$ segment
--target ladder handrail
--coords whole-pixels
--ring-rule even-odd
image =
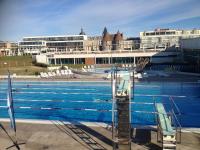
[[[182,115],[181,114],[180,110],[174,101],[174,100],[171,95],[169,98],[175,107],[178,113],[178,115]]]
[[[176,130],[176,132],[178,127],[179,131],[180,136],[179,134],[180,138],[180,141],[179,141],[181,144],[181,129],[182,127],[180,122],[177,117],[177,114],[175,113],[173,108],[172,107],[171,113],[173,121],[175,125]],[[179,116],[181,115],[180,109],[178,107],[174,101],[174,100],[171,95],[169,98],[173,104],[176,110],[177,111]]]
[[[175,122],[176,130],[177,133],[177,128],[179,129],[179,133],[180,135],[179,136],[180,140],[179,138],[180,141],[179,142],[181,143],[181,134],[182,130],[181,132],[182,127],[175,113],[174,114],[174,110],[172,110],[172,113],[173,117],[171,118],[175,118],[176,122],[178,123],[178,128],[177,125]],[[177,137],[176,136],[176,138],[177,138]]]
[[[172,114],[177,122],[179,127],[182,128],[182,127],[174,111],[175,110],[172,110]]]

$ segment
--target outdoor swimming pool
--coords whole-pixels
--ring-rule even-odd
[[[15,112],[16,118],[31,119],[47,119],[52,120],[75,121],[107,122],[111,122],[111,111],[112,106],[111,99],[111,88],[109,82],[43,82],[25,81],[27,82],[13,81],[13,92]],[[164,82],[140,82],[135,84],[135,92],[132,107],[132,123],[135,125],[155,125],[155,115],[150,112],[154,112],[154,100],[157,102],[163,102],[169,111],[171,104],[169,100],[169,96],[173,96],[174,101],[177,105],[182,113],[181,118],[181,124],[185,127],[200,127],[200,83],[186,83]],[[7,80],[3,81],[0,81],[0,106],[6,106],[6,100]],[[7,118],[8,116],[6,108],[0,108],[0,118]],[[142,112],[144,111],[149,112],[149,113]]]

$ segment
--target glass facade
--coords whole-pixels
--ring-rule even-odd
[[[44,42],[38,41],[33,41],[31,42],[21,42],[18,44],[22,46],[25,45],[40,45],[44,44]]]
[[[56,53],[60,52],[64,53],[68,51],[82,51],[84,48],[84,40],[88,39],[87,38],[87,36],[83,35],[75,35],[71,36],[60,36],[34,37],[29,37],[23,38],[23,41],[19,42],[19,44],[20,52],[24,54],[32,54],[33,52],[38,54],[46,52],[47,53],[52,53],[56,52]],[[55,61],[54,63],[56,63]]]
[[[132,57],[113,57],[111,58],[96,58],[96,64],[109,64],[122,63],[126,63],[124,64],[129,63],[134,63],[134,58]]]
[[[200,73],[200,49],[193,49],[195,50],[189,49],[184,49],[183,51],[184,57],[184,61],[188,63],[189,64],[191,65],[187,68],[189,68],[187,71],[189,70],[191,72]]]
[[[47,47],[83,47],[83,42],[50,42],[52,43],[47,43]]]
[[[111,58],[96,58],[96,64],[109,64],[110,60],[109,59]]]
[[[54,58],[56,59],[52,58],[49,58],[49,63],[50,65],[54,65],[69,64],[85,64],[85,58]]]
[[[183,51],[184,55],[184,60],[190,63],[196,64],[194,63],[200,62],[200,49],[198,50],[190,50],[192,49],[188,50],[186,49]]]
[[[111,59],[111,63],[133,63],[134,62],[134,58],[132,57],[114,57]]]
[[[134,58],[132,57],[119,57],[107,58],[101,57],[103,58],[96,58],[96,64],[112,64],[123,63],[127,64],[130,63],[134,63]],[[53,65],[68,64],[85,64],[85,58],[49,58],[49,64]]]
[[[22,40],[27,41],[69,41],[80,40],[84,40],[84,36],[64,36],[58,37],[54,36],[56,37],[34,37],[30,38],[32,37],[28,38],[25,38]]]

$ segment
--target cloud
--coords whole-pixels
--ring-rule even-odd
[[[157,26],[160,24],[172,22],[183,19],[199,15],[199,9],[198,5],[193,5],[191,0],[167,0],[163,1],[157,0],[153,0],[149,1],[143,0],[126,1],[122,0],[111,0],[107,1],[103,0],[97,0],[95,1],[90,1],[80,6],[75,9],[68,15],[62,17],[61,24],[64,24],[70,28],[72,25],[73,29],[75,27],[79,28],[80,24],[88,28],[98,28],[97,32],[93,30],[92,33],[99,34],[104,26],[108,26],[112,32],[116,32],[119,28],[122,30],[131,31],[130,28],[135,28],[134,25],[145,26],[147,22],[150,26]],[[192,8],[185,9],[188,3],[192,3]],[[159,14],[164,14],[163,16],[159,17]],[[178,7],[181,11],[176,11]]]
[[[20,40],[24,36],[59,34],[77,34],[82,26],[89,35],[100,35],[104,26],[107,26],[110,32],[115,32],[119,29],[129,35],[139,35],[139,31],[148,29],[180,20],[187,19],[200,16],[200,9],[199,11],[200,4],[199,0],[83,0],[61,0],[57,1],[51,0],[23,0],[19,1],[9,0],[2,0],[0,8],[0,40]]]

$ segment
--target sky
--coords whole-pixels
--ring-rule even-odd
[[[87,35],[91,36],[98,35],[102,35],[103,29],[106,25],[109,33],[115,33],[118,31],[123,32],[125,37],[134,37],[139,36],[139,32],[144,31],[153,30],[157,28],[187,29],[191,29],[195,28],[200,29],[200,0],[0,0],[0,40],[7,41],[20,41],[24,37],[29,36],[54,35],[79,34],[81,27],[83,28]]]

